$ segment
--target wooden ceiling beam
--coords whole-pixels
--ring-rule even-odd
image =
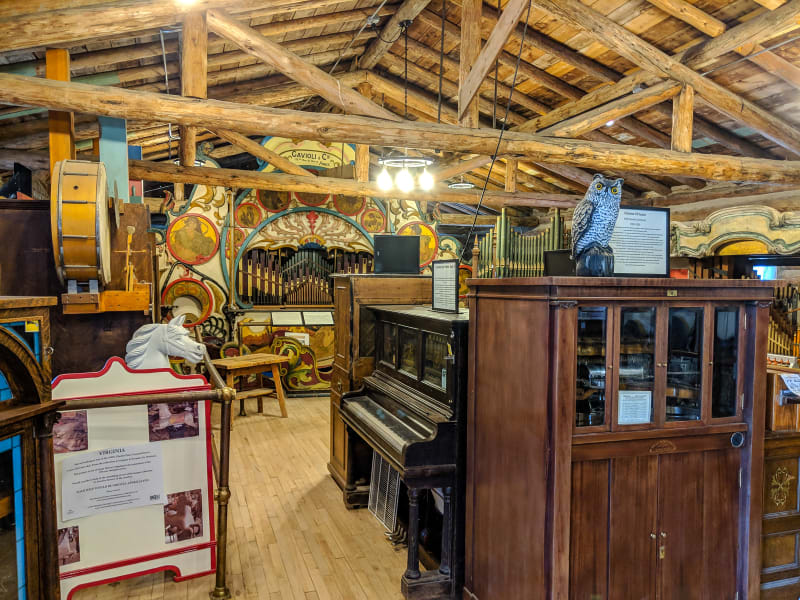
[[[409,79],[419,83],[430,89],[438,89],[439,76],[432,71],[424,69],[413,63],[408,63]],[[403,71],[403,60],[392,53],[388,53],[382,57],[380,64],[392,69]],[[456,83],[444,77],[441,82],[444,98],[458,98],[458,87]],[[477,99],[480,114],[492,116],[493,103],[480,95]],[[527,119],[513,110],[509,112],[509,124],[523,124]],[[500,116],[505,115],[505,107],[498,107]],[[432,109],[436,108],[435,103]]]
[[[715,108],[730,117],[751,127],[769,139],[800,156],[800,130],[785,121],[696,72],[640,38],[628,30],[577,0],[534,0],[537,5],[602,39],[604,44],[626,58],[648,70],[670,77],[686,85],[691,85],[697,93],[713,104]],[[785,18],[787,12],[793,10],[795,21],[800,13],[800,0],[791,0],[788,4],[770,14],[782,12],[781,16]]]
[[[270,164],[275,168],[285,173],[299,176],[314,177],[310,172],[269,149],[241,134],[230,131],[218,129],[212,132],[218,137],[232,145],[239,147],[249,154]]]
[[[404,0],[393,16],[388,21],[377,38],[370,45],[359,60],[359,68],[366,69],[372,69],[377,65],[383,55],[387,53],[393,44],[399,39],[403,32],[402,24],[407,21],[413,21],[427,6],[431,0]]]
[[[764,13],[728,30],[717,37],[710,39],[687,50],[682,57],[682,62],[691,69],[697,70],[706,67],[716,58],[728,52],[739,51],[749,55],[757,45],[796,29],[800,27],[800,0],[792,0],[774,11]]]
[[[4,26],[0,33],[0,48],[7,51],[48,46],[74,46],[88,40],[94,41],[145,32],[158,34],[158,29],[180,23],[187,12],[213,9],[225,9],[248,18],[261,17],[340,4],[342,0],[271,0],[267,8],[262,0],[197,0],[191,3],[157,0],[121,0],[86,6],[73,6],[47,11],[21,14],[4,21]]]
[[[473,65],[478,58],[481,47],[481,9],[483,4],[483,0],[462,0],[461,7],[460,46],[459,59],[459,103],[462,99],[460,92],[464,86]],[[479,104],[478,99],[474,97],[467,99],[466,105],[458,105],[459,125],[466,127],[475,128],[479,127]]]
[[[453,178],[484,166],[492,159],[487,156],[478,156],[467,160],[457,159],[451,162],[441,166],[432,172],[433,179],[438,182]]]
[[[478,55],[468,68],[466,76],[461,79],[459,90],[459,116],[463,117],[472,100],[478,92],[489,71],[503,50],[512,31],[516,26],[522,14],[530,5],[530,0],[509,0],[485,44]],[[478,45],[480,48],[480,30],[478,30]]]
[[[440,58],[437,51],[409,37],[408,43],[409,54],[413,56],[420,56],[437,64],[437,71],[427,70],[415,65],[418,69],[426,74],[424,85],[438,91],[438,65]],[[515,93],[511,96],[513,104],[517,104],[527,109],[540,114],[546,114],[552,108],[531,98],[527,95],[515,89]],[[458,99],[458,90],[456,81],[459,73],[459,62],[452,59],[445,55],[442,61],[444,68],[444,79],[453,83],[455,94],[445,94],[446,97]],[[493,98],[495,81],[491,73],[481,85],[480,90],[488,96]],[[509,97],[511,88],[501,81],[497,81],[497,91],[499,99],[503,100]],[[421,78],[411,76],[411,71],[409,71],[410,78],[422,84]],[[456,79],[448,79],[448,72],[455,74]],[[500,58],[501,63],[505,64],[505,52]],[[522,62],[519,68],[522,69]]]
[[[558,137],[579,137],[585,133],[600,128],[608,122],[631,115],[660,103],[677,95],[681,89],[681,85],[672,81],[665,81],[640,92],[629,94],[581,114],[538,131],[542,135],[550,135]]]
[[[315,177],[308,174],[301,176],[279,173],[268,173],[220,168],[186,167],[169,163],[157,163],[146,161],[129,161],[129,171],[132,178],[158,182],[189,183],[280,191],[291,191],[315,193],[321,192],[357,196],[367,196],[381,198],[423,200],[430,202],[455,202],[477,206],[481,193],[453,190],[441,185],[430,192],[416,190],[408,194],[403,194],[397,190],[383,191],[375,183],[328,177]],[[507,206],[558,207],[568,208],[574,206],[578,198],[570,195],[494,192],[486,193],[484,205],[496,208]]]
[[[399,146],[421,149],[437,148],[443,151],[479,154],[490,154],[496,152],[498,131],[489,129],[471,129],[441,124],[400,122],[350,115],[326,115],[281,109],[250,106],[213,100],[196,100],[167,95],[5,74],[0,74],[0,102],[60,110],[67,110],[145,120],[159,119],[166,122],[232,130],[248,135],[272,135],[313,140],[358,143],[380,146]],[[509,131],[505,135],[498,151],[499,155],[521,155],[536,162],[565,164],[593,169],[616,169],[656,175],[683,175],[729,181],[766,181],[791,183],[800,182],[800,161],[777,161],[697,153],[690,155],[658,149],[553,138]]]
[[[753,0],[762,6],[771,10],[778,8],[784,4],[787,0]]]
[[[398,116],[391,112],[382,108],[353,89],[342,86],[339,81],[324,71],[308,63],[295,54],[261,35],[250,27],[234,20],[223,11],[208,11],[207,16],[209,28],[232,42],[244,51],[272,66],[292,79],[315,91],[329,102],[342,108],[347,112],[390,120],[399,120]]]
[[[683,21],[713,38],[719,37],[728,29],[725,23],[685,0],[647,0],[652,4],[667,13]],[[779,77],[796,87],[800,85],[800,68],[771,51],[767,51],[759,44],[752,45],[748,43],[748,45],[735,48],[736,52],[742,56],[748,57],[751,62],[758,65],[768,72]]]
[[[675,96],[673,100],[672,123],[672,150],[683,152],[692,152],[693,128],[694,98],[694,89],[690,86],[684,86],[681,90],[679,95]]]

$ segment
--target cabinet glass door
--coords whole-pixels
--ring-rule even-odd
[[[638,425],[651,423],[653,414],[653,404],[655,376],[656,307],[621,307],[619,327],[619,359],[616,421],[618,425]]]
[[[703,331],[703,307],[673,307],[669,309],[666,393],[666,422],[701,420]]]
[[[608,382],[606,375],[607,343],[607,335],[609,311],[607,307],[592,306],[578,308],[577,366],[576,381],[576,426],[580,427],[605,425],[605,412],[606,386]]]
[[[713,364],[712,379],[712,418],[732,417],[737,414],[738,365],[739,311],[738,307],[717,307],[714,311]]]

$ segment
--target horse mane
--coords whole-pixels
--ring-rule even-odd
[[[126,346],[126,353],[125,360],[128,366],[132,368],[137,368],[146,351],[154,333],[162,326],[159,324],[146,324],[136,330],[132,338]]]

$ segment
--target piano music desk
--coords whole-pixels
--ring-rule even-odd
[[[279,404],[282,418],[289,417],[286,408],[284,391],[282,386],[279,368],[280,364],[288,364],[288,357],[280,355],[260,353],[216,359],[212,361],[214,365],[226,379],[226,383],[228,387],[234,388],[235,378],[255,374],[259,375],[265,371],[271,369],[275,386],[275,391]],[[263,396],[272,393],[271,389],[261,387],[254,389],[237,392],[236,396],[240,401],[240,409],[239,416],[246,416],[244,400],[248,397],[258,397],[258,412],[263,414]]]

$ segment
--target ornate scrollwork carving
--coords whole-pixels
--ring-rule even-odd
[[[788,501],[789,495],[789,487],[791,483],[796,477],[790,473],[786,467],[781,466],[776,469],[772,476],[770,483],[770,499],[777,509],[783,509]]]

